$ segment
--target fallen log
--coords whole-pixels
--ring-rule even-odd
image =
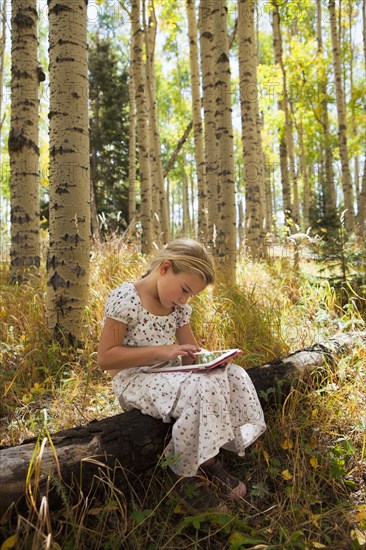
[[[27,494],[28,498],[35,500],[49,489],[51,479],[61,479],[63,483],[70,484],[76,478],[85,492],[91,487],[94,477],[102,467],[114,473],[116,467],[123,471],[123,477],[129,472],[137,475],[155,466],[169,437],[171,426],[134,410],[53,434],[41,440],[27,441],[18,446],[0,449],[1,480],[0,485],[0,511],[4,512],[12,503],[16,502]],[[365,342],[366,332],[343,334],[324,343],[314,345],[296,352],[285,358],[248,370],[263,405],[267,406],[269,393],[287,395],[295,382],[311,371],[317,376],[324,366],[335,362],[340,353],[345,353],[358,342]]]

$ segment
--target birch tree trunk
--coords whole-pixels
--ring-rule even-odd
[[[218,149],[218,171],[217,175],[218,193],[218,226],[216,250],[216,260],[219,277],[229,285],[235,284],[236,278],[236,216],[235,193],[234,152],[232,117],[231,94],[231,74],[229,58],[229,49],[225,0],[217,0],[213,5],[213,17],[215,32],[215,43],[214,54],[216,114],[216,138]]]
[[[132,69],[132,63],[134,47],[134,36],[131,32],[130,53],[129,89],[129,144],[128,148],[129,152],[128,192],[128,221],[130,224],[136,214],[136,110],[135,91],[134,72]]]
[[[260,164],[262,177],[261,178],[260,192],[261,220],[262,220],[261,225],[260,241],[262,244],[262,257],[268,257],[268,248],[266,244],[266,234],[271,231],[271,221],[272,217],[271,212],[269,213],[267,209],[267,201],[268,193],[270,193],[266,176],[265,167],[265,160],[264,151],[262,145],[262,134],[263,118],[259,111],[259,103],[258,105],[257,128],[257,135],[258,153]],[[256,60],[256,64],[258,67],[258,54]],[[256,52],[259,44],[256,41]],[[268,206],[271,206],[269,201]],[[255,38],[257,34],[255,31]],[[258,95],[257,100],[258,102]]]
[[[273,211],[273,201],[271,183],[271,172],[269,164],[267,161],[263,150],[263,166],[265,181],[265,208],[266,213],[265,217],[266,223],[266,233],[272,233],[273,229],[273,218],[274,220]],[[268,247],[266,252],[268,255]]]
[[[238,200],[238,232],[239,250],[239,254],[241,254],[243,248],[243,244],[245,236],[244,225],[245,227],[245,219],[244,210],[243,199]]]
[[[94,241],[99,244],[101,243],[101,234],[96,202],[95,195],[95,185],[94,183],[96,178],[95,173],[95,166],[96,168],[95,159],[95,151],[91,151],[90,173],[91,177],[90,186],[90,206],[91,228],[91,236]]]
[[[349,22],[348,20],[349,28],[349,59],[348,63],[351,105],[350,106],[350,131],[353,139],[357,139],[357,129],[356,120],[357,116],[355,112],[355,106],[352,100],[354,96],[354,63],[355,47],[352,33],[353,27],[353,3],[349,1]],[[357,151],[354,154],[354,180],[355,202],[357,206],[357,217],[355,214],[355,223],[358,222],[359,208],[359,197],[361,192],[359,182],[359,161]],[[365,66],[365,72],[366,70],[366,64]]]
[[[291,114],[292,108],[290,103],[286,98],[284,101],[286,133],[286,139],[289,161],[289,169],[290,185],[292,185],[293,195],[292,216],[294,223],[299,224],[300,222],[299,193],[298,190],[298,181],[295,163],[295,151],[293,131],[293,122]],[[283,62],[282,61],[284,90],[285,98],[287,97],[287,83],[286,74]]]
[[[2,143],[2,129],[4,120],[2,108],[3,104],[3,96],[4,74],[5,49],[6,45],[7,16],[7,0],[3,0],[3,2],[0,11],[1,22],[0,27],[1,31],[0,42],[0,144]],[[3,212],[2,195],[0,190],[0,206],[1,212]],[[0,146],[0,167],[2,167],[2,147]],[[2,237],[2,229],[0,226],[0,237]]]
[[[288,167],[288,149],[286,137],[286,128],[279,130],[280,167],[281,173],[283,203],[285,223],[286,225],[291,226],[293,214],[293,209],[291,197],[291,188]],[[283,98],[278,103],[278,108],[284,112],[284,125],[286,126],[288,115],[286,96],[287,95],[286,88],[285,72],[283,68],[282,40],[280,26],[280,16],[277,2],[272,0],[273,14],[273,45],[275,62],[281,69],[283,78],[282,87],[282,92]]]
[[[365,157],[363,171],[362,184],[359,198],[358,215],[358,232],[362,241],[366,234],[366,229],[365,225],[366,221],[366,159]]]
[[[50,239],[47,263],[48,285],[46,314],[49,327],[72,341],[80,339],[82,335],[82,318],[88,295],[90,243],[90,174],[88,100],[87,24],[86,4],[81,0],[64,0],[61,6],[56,0],[49,1],[50,76],[50,215]]]
[[[241,121],[244,168],[245,197],[246,211],[246,226],[245,240],[248,253],[255,258],[261,257],[263,252],[262,247],[263,243],[261,239],[264,220],[263,214],[265,207],[262,203],[263,194],[260,189],[264,187],[264,173],[262,159],[262,152],[260,136],[258,96],[257,75],[257,54],[255,40],[255,29],[254,20],[255,0],[238,0],[238,35]]]
[[[190,235],[191,230],[190,223],[190,207],[189,194],[190,196],[189,189],[189,182],[186,170],[187,170],[186,156],[183,153],[184,163],[184,171],[182,179],[182,227],[183,235]]]
[[[5,54],[6,40],[7,18],[7,0],[3,0],[3,2],[0,10],[1,14],[1,24],[0,47],[0,138],[3,122],[2,106],[3,104],[3,94],[4,72],[4,66]],[[1,148],[0,146],[0,162],[1,160]]]
[[[308,177],[307,168],[305,148],[303,134],[303,123],[302,118],[297,127],[300,152],[300,168],[303,186],[303,192],[302,199],[303,209],[302,214],[303,224],[305,231],[310,225],[310,189]]]
[[[101,243],[101,232],[97,210],[96,200],[97,178],[97,166],[98,164],[97,151],[95,146],[91,146],[90,155],[90,205],[91,227],[91,234],[92,238],[99,244]],[[95,101],[95,127],[98,128],[99,124],[99,115],[100,111],[99,98],[100,97],[96,96]],[[91,132],[93,132],[93,127],[91,124]]]
[[[342,184],[344,200],[346,230],[349,232],[353,231],[355,227],[355,220],[353,198],[353,193],[349,161],[347,141],[347,130],[346,113],[344,95],[342,83],[341,59],[336,17],[335,0],[330,0],[328,5],[330,17],[330,22],[333,53],[333,60],[335,83],[338,120],[338,128],[339,144],[342,172]]]
[[[150,157],[151,169],[153,213],[153,226],[156,219],[158,232],[157,238],[165,243],[169,241],[169,220],[165,189],[164,188],[164,178],[161,157],[160,137],[158,123],[158,118],[156,94],[156,81],[154,59],[157,25],[153,0],[149,0],[148,12],[149,16],[147,24],[144,31],[146,50],[146,83],[147,99],[149,118],[150,142],[150,148],[151,152]]]
[[[197,39],[197,29],[195,11],[195,4],[194,0],[186,0],[186,6],[188,25],[189,44],[190,56],[190,73],[192,96],[192,107],[194,140],[194,150],[197,178],[198,211],[197,224],[198,239],[205,241],[207,237],[207,184],[205,170],[205,159],[204,140],[203,123],[201,113],[201,104],[200,81]]]
[[[330,220],[335,217],[337,207],[336,202],[336,195],[334,181],[332,161],[332,153],[330,144],[328,106],[327,97],[327,89],[328,85],[326,68],[324,65],[323,46],[322,29],[321,25],[322,19],[322,9],[321,0],[317,0],[317,32],[318,50],[317,54],[320,60],[321,66],[318,71],[319,93],[320,119],[322,127],[321,159],[324,159],[325,172],[323,178],[322,186],[323,196],[323,212],[326,218]]]
[[[363,174],[360,193],[359,197],[358,210],[358,229],[361,240],[365,237],[366,233],[366,229],[365,225],[366,221],[366,157],[364,160]],[[366,68],[366,0],[363,0],[362,5],[362,17],[363,37],[363,41],[364,63]]]
[[[205,160],[204,174],[206,174],[207,188],[207,201],[208,217],[207,242],[213,250],[215,247],[215,238],[218,216],[217,177],[217,165],[218,159],[217,154],[216,131],[214,76],[213,53],[213,39],[212,2],[209,0],[200,0],[199,9],[200,56],[200,60],[202,79],[203,96],[204,124]]]
[[[363,0],[362,3],[362,23],[363,43],[363,47],[364,59],[365,67],[366,65],[366,0]]]
[[[132,0],[131,7],[131,11],[132,31],[134,46],[131,69],[135,85],[135,97],[137,113],[137,133],[139,145],[139,163],[141,204],[140,211],[141,227],[142,231],[141,238],[141,249],[144,254],[151,252],[153,242],[151,212],[152,214],[151,178],[149,152],[149,139],[147,109],[146,86],[143,67],[143,31],[141,27],[140,16],[141,18],[140,0]]]
[[[40,263],[40,243],[39,150],[38,138],[39,126],[39,83],[42,72],[38,70],[38,46],[37,31],[38,17],[36,0],[12,0],[12,43],[11,56],[12,60],[11,77],[11,125],[8,143],[10,162],[11,229],[10,272],[10,277],[13,282],[27,279],[27,272],[31,267],[34,274],[38,276]]]

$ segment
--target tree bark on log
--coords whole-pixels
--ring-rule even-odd
[[[1,478],[0,487],[0,511],[4,512],[10,505],[26,495],[30,501],[35,501],[49,490],[52,480],[58,479],[69,486],[75,478],[80,483],[83,492],[89,491],[95,477],[102,469],[116,479],[116,475],[123,480],[131,474],[138,475],[155,466],[169,438],[171,425],[134,410],[57,433],[43,439],[27,441],[18,446],[0,449]],[[253,382],[263,406],[268,405],[268,397],[274,394],[279,398],[288,394],[295,382],[310,372],[319,377],[319,368],[335,363],[338,356],[345,353],[359,341],[366,341],[366,332],[362,332],[343,334],[324,343],[314,345],[294,353],[282,360],[277,360],[261,366],[252,368],[247,371]]]

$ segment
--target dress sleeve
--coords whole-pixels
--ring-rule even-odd
[[[105,307],[104,318],[110,318],[121,322],[129,326],[137,318],[138,306],[136,296],[132,289],[128,284],[124,284],[111,292],[107,299]]]
[[[187,304],[185,305],[177,308],[177,321],[176,328],[178,329],[187,324],[190,322],[191,312],[192,314],[192,307]]]

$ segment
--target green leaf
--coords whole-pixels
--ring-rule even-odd
[[[144,521],[148,516],[153,515],[153,510],[151,509],[146,509],[144,510],[136,510],[131,513],[130,518],[130,519],[135,521],[138,523],[140,523]]]
[[[238,531],[234,531],[229,538],[229,550],[239,550],[242,546],[246,546],[256,544],[265,544],[265,541],[262,540]],[[267,548],[267,546],[263,546],[263,548]]]

